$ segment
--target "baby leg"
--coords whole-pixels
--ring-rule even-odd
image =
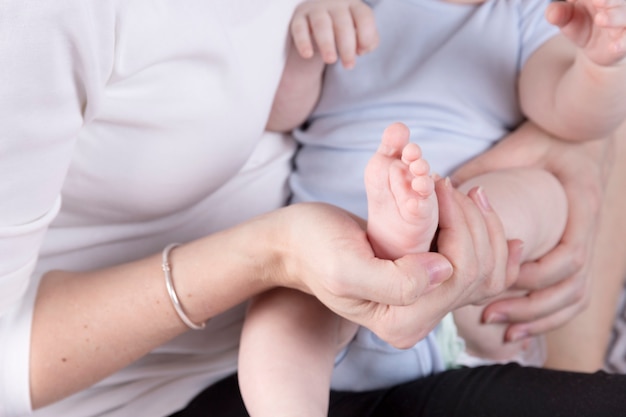
[[[334,314],[313,296],[288,288],[278,288],[259,295],[251,301],[243,328],[239,356],[239,383],[243,400],[251,417],[281,417],[296,416],[327,417],[330,385],[335,356],[346,346],[356,333],[358,326]]]

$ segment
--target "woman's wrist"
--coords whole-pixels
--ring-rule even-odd
[[[279,275],[281,258],[276,230],[280,230],[279,225],[273,225],[277,217],[273,212],[247,222],[235,227],[180,246],[172,250],[169,255],[170,273],[181,305],[190,320],[195,323],[202,323],[259,293],[277,286],[282,280]]]

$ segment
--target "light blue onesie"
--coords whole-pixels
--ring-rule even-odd
[[[365,166],[379,145],[382,132],[392,122],[401,121],[410,127],[412,140],[420,145],[434,172],[444,176],[464,162],[481,153],[517,126],[523,120],[516,89],[520,68],[534,50],[559,31],[543,18],[549,0],[489,0],[479,5],[454,4],[439,0],[372,0],[380,36],[380,45],[374,52],[359,58],[355,69],[345,70],[339,65],[329,66],[326,72],[321,99],[306,127],[294,133],[302,147],[295,158],[296,170],[291,179],[294,201],[324,201],[340,206],[364,217],[368,216],[363,176]],[[435,331],[411,349],[398,351],[363,328],[338,361],[333,378],[333,388],[353,390],[373,389],[409,380],[445,369],[435,339]]]

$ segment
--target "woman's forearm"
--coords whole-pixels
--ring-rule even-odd
[[[161,267],[161,253],[150,257],[126,264],[90,272],[70,272],[54,271],[45,275],[40,286],[35,307],[32,329],[30,368],[32,406],[37,408],[65,397],[89,386],[141,357],[145,354],[188,329],[176,314],[166,289],[164,273]],[[169,258],[174,285],[183,308],[193,322],[200,323],[240,303],[270,286],[271,277],[263,277],[263,271],[271,270],[271,243],[263,238],[263,245],[256,244],[261,222],[250,222],[244,225],[178,247],[171,252]]]

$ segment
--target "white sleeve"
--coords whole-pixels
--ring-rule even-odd
[[[29,289],[40,246],[48,226],[60,209],[62,185],[67,172],[77,134],[84,122],[84,115],[89,105],[88,98],[94,89],[96,67],[89,56],[100,53],[93,50],[93,29],[84,30],[94,19],[89,1],[0,0],[0,359],[0,417],[22,416],[30,413],[28,357],[32,303],[26,303],[24,297]]]

